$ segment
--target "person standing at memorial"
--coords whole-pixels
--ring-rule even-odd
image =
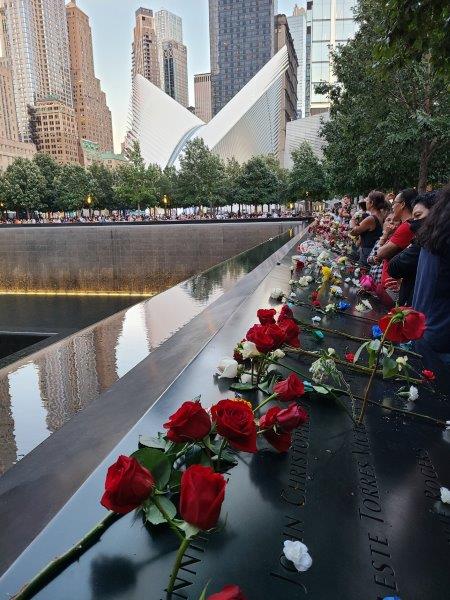
[[[350,235],[359,237],[360,242],[359,247],[359,261],[362,265],[367,266],[367,259],[371,252],[375,244],[382,235],[382,231],[384,219],[384,212],[386,208],[385,196],[382,192],[374,190],[370,192],[366,200],[366,207],[369,214],[358,226],[353,219],[350,223]]]
[[[438,193],[437,201],[430,211],[426,220],[418,234],[418,241],[421,247],[412,304],[413,308],[426,315],[426,328],[423,338],[416,343],[417,351],[423,355],[424,361],[428,362],[428,368],[432,368],[433,352],[445,365],[450,365],[450,237],[449,233],[450,213],[450,184]]]
[[[401,220],[401,224],[396,231],[387,244],[386,244],[378,251],[376,261],[381,262],[385,259],[389,260],[410,245],[413,239],[415,234],[411,227],[412,213],[413,206],[418,194],[415,189],[410,188],[401,191],[396,197],[393,203],[392,208],[395,220]]]

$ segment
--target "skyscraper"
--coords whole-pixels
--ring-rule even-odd
[[[212,119],[211,90],[211,73],[195,74],[194,77],[195,108],[195,114],[206,123]]]
[[[29,107],[30,123],[30,127],[32,134],[32,138],[38,151],[52,156],[59,164],[80,163],[80,155],[79,138],[75,113],[74,109],[66,104],[52,97],[47,99],[38,100],[33,107]]]
[[[211,78],[213,115],[217,114],[229,101],[270,59],[274,52],[274,8],[275,0],[209,0],[210,55],[211,63]]]
[[[76,5],[76,0],[71,0],[66,7],[72,84],[74,97],[74,105],[79,137],[97,143],[101,151],[109,151],[113,149],[113,137],[111,113],[106,103],[106,97],[101,88],[100,81],[95,77],[91,29],[88,16]]]
[[[28,108],[39,100],[51,97],[70,107],[73,105],[71,84],[67,29],[64,0],[5,0],[5,11],[11,57],[14,91],[18,123],[19,136],[22,141],[31,141]]]
[[[297,78],[298,62],[293,40],[290,32],[287,17],[283,14],[275,16],[275,27],[274,50],[275,53],[285,46],[287,47],[289,60],[289,66],[283,76],[283,87],[281,107],[281,116],[278,157],[283,161],[286,133],[286,127],[287,123],[297,118],[297,89],[298,85]]]
[[[0,137],[5,139],[18,141],[19,137],[15,104],[13,81],[11,65],[9,41],[8,42],[6,17],[4,8],[0,3]]]
[[[292,16],[287,17],[289,27],[292,37],[298,61],[298,70],[297,77],[298,81],[297,92],[297,111],[299,119],[306,116],[306,98],[305,94],[306,88],[306,37],[307,33],[306,16],[306,10],[299,7],[296,3]]]
[[[134,37],[132,47],[132,78],[139,74],[146,78],[158,87],[161,87],[161,66],[159,56],[155,19],[152,10],[140,7],[136,12],[136,21],[134,31]]]
[[[307,31],[311,36],[310,81],[311,108],[309,114],[314,115],[328,110],[330,105],[328,99],[324,96],[315,92],[314,87],[321,82],[333,82],[333,76],[330,61],[330,50],[345,43],[355,35],[357,28],[357,24],[354,19],[353,10],[358,0],[309,0],[307,4]]]
[[[163,42],[171,40],[183,44],[183,39],[182,18],[167,10],[161,9],[155,13],[155,27],[157,38],[158,48],[158,52],[160,63],[160,76],[162,89],[165,89],[164,80],[164,61]]]
[[[188,107],[188,91],[187,68],[187,50],[186,46],[179,42],[172,40],[162,42],[163,61],[164,69],[164,91],[183,106]]]

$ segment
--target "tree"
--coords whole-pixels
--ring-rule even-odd
[[[394,56],[404,61],[421,61],[424,55],[429,55],[433,67],[437,69],[443,77],[450,77],[450,4],[442,0],[385,0],[381,16],[383,20],[381,30],[387,33],[378,39],[379,55],[383,58],[389,59]]]
[[[334,192],[359,194],[374,188],[397,189],[417,184],[418,190],[423,191],[428,183],[442,182],[446,178],[450,144],[450,100],[445,80],[433,65],[429,55],[425,54],[418,60],[409,60],[395,52],[387,59],[379,58],[379,40],[388,34],[381,4],[378,0],[360,0],[357,16],[360,27],[354,39],[333,53],[333,68],[339,84],[323,84],[316,87],[316,91],[328,94],[332,102],[330,121],[323,125],[322,133],[326,141],[325,156]]]
[[[315,155],[311,145],[307,142],[303,142],[297,149],[292,152],[293,167],[289,174],[289,194],[292,198],[310,201],[316,201],[328,199],[329,194],[327,182],[327,177],[323,162]]]
[[[30,211],[37,211],[43,208],[42,201],[46,188],[46,181],[39,168],[35,162],[22,158],[18,158],[11,164],[7,168],[0,181],[0,192],[6,208],[9,210],[22,211],[26,211],[28,216]]]
[[[37,153],[33,158],[34,163],[38,168],[45,180],[45,188],[41,198],[42,210],[49,212],[53,212],[59,210],[57,191],[55,185],[55,180],[59,173],[61,167],[51,156],[41,153]]]
[[[216,206],[224,204],[225,200],[224,191],[225,171],[225,167],[220,157],[213,153],[205,144],[201,137],[188,142],[180,159],[180,168],[178,176],[179,193],[185,206],[201,205],[206,204],[215,212]]]
[[[225,167],[224,201],[231,206],[235,204],[241,205],[241,200],[239,182],[239,178],[242,172],[242,167],[236,159],[233,157],[227,160]]]
[[[93,163],[88,169],[88,174],[90,181],[90,193],[93,198],[93,206],[102,209],[115,209],[116,207],[114,186],[115,182],[115,173],[109,169],[104,165],[100,163]]]
[[[241,201],[245,204],[257,206],[260,205],[278,203],[279,195],[279,180],[272,164],[268,162],[266,157],[260,156],[255,156],[243,165],[241,174],[238,179],[238,185],[240,189],[240,195]]]
[[[85,207],[87,197],[92,193],[90,177],[86,170],[81,166],[77,164],[67,164],[62,166],[55,180],[55,184],[58,196],[58,203],[60,210],[67,211],[78,211]]]
[[[156,206],[160,200],[159,184],[161,176],[161,169],[156,165],[151,165],[147,168],[141,154],[139,144],[136,141],[128,155],[129,162],[118,169],[115,190],[118,199],[121,203],[129,208],[138,208]]]

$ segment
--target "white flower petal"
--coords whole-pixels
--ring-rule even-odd
[[[274,288],[276,289],[273,289],[270,295],[270,298],[276,300],[278,300],[282,298],[285,294],[283,290],[279,288]]]
[[[241,354],[244,360],[249,359],[247,358],[255,357],[260,355],[260,353],[257,349],[255,343],[249,341],[245,341],[242,343],[242,347]]]
[[[311,567],[312,563],[312,559],[309,554],[308,549],[306,545],[299,541],[294,541],[286,540],[284,543],[283,552],[286,558],[293,563],[296,568],[299,572],[305,572]]]
[[[236,378],[238,373],[238,365],[237,361],[232,358],[226,357],[222,359],[217,367],[217,373],[219,374],[219,378],[223,378],[232,379]]]
[[[409,391],[408,399],[411,401],[413,401],[417,400],[419,396],[418,389],[414,386],[410,386]]]
[[[443,503],[450,504],[450,490],[447,488],[443,487],[442,486],[440,490],[441,496],[441,500]]]

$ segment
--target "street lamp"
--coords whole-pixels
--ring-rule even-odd
[[[93,200],[91,194],[89,194],[86,200],[87,206],[88,204],[89,214],[89,218],[91,218],[91,207]]]

